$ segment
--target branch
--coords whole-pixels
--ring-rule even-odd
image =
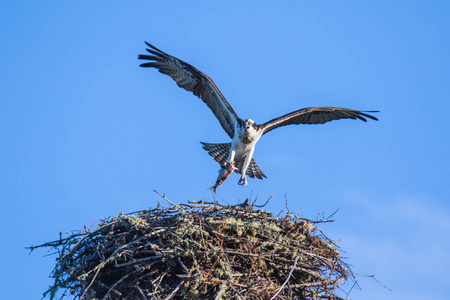
[[[273,300],[281,291],[287,283],[289,280],[296,266],[297,262],[299,258],[299,256],[298,255],[295,259],[294,264],[290,271],[286,280],[278,290],[276,294],[272,297],[271,296],[270,300]]]
[[[158,191],[154,190],[152,190],[164,199],[170,204],[173,206],[175,206],[177,205],[172,202],[167,198],[166,198],[165,194],[160,194]]]

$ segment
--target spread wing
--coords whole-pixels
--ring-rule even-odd
[[[378,120],[377,118],[367,113],[373,113],[379,111],[360,111],[351,109],[335,107],[312,107],[310,108],[306,108],[295,111],[269,121],[261,125],[262,127],[263,135],[274,129],[283,126],[294,124],[322,124],[333,120],[344,119],[358,119],[367,122],[366,117],[374,120]]]
[[[214,83],[209,77],[194,67],[187,63],[158,49],[152,45],[146,42],[147,46],[151,49],[145,49],[152,55],[139,55],[137,59],[147,60],[151,61],[139,65],[142,67],[154,67],[160,72],[169,76],[175,81],[179,87],[191,92],[202,100],[211,109],[223,128],[232,139],[234,135],[235,124],[239,119],[235,112]]]

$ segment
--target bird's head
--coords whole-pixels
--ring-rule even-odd
[[[256,126],[255,122],[251,119],[245,119],[244,122],[245,129],[248,131],[251,128],[255,128]]]
[[[247,144],[253,141],[257,138],[258,134],[258,125],[251,119],[246,119],[240,122],[240,127],[238,133],[239,137],[244,144]]]

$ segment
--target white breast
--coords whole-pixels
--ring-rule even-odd
[[[235,150],[235,159],[238,161],[245,157],[255,146],[257,142],[261,136],[259,132],[257,132],[254,128],[250,128],[246,132],[245,128],[235,128],[237,133],[234,137],[232,141],[231,150]]]

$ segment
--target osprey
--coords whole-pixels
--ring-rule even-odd
[[[251,119],[240,119],[215,84],[209,77],[191,65],[158,49],[149,43],[145,42],[150,49],[145,49],[152,55],[139,55],[138,59],[151,61],[139,65],[143,67],[154,67],[160,72],[169,76],[176,82],[178,86],[196,95],[211,109],[225,131],[231,139],[231,143],[214,144],[201,142],[204,148],[222,167],[213,191],[234,171],[241,174],[238,184],[245,186],[247,182],[246,175],[261,179],[266,176],[260,169],[254,160],[253,155],[256,143],[263,135],[279,127],[294,124],[322,124],[333,120],[344,119],[358,119],[366,122],[366,118],[377,120],[377,118],[369,114],[377,111],[361,111],[337,107],[313,107],[301,109],[271,120],[263,124],[257,124]]]

